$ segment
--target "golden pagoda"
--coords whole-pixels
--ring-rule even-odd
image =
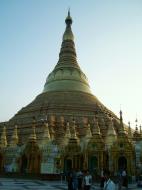
[[[4,122],[6,127],[2,133],[3,123],[0,124],[1,134],[0,165],[0,172],[4,167],[9,169],[5,171],[11,171],[14,165],[16,172],[37,173],[58,173],[69,170],[71,168],[85,169],[89,168],[91,172],[95,171],[100,172],[102,168],[108,168],[114,173],[122,167],[128,168],[129,175],[134,175],[135,171],[135,156],[133,138],[130,128],[124,125],[122,119],[122,112],[120,115],[120,119],[111,111],[104,106],[92,93],[86,76],[81,69],[77,61],[74,39],[74,37],[71,26],[73,21],[70,15],[70,10],[65,20],[66,28],[63,35],[61,47],[59,55],[59,59],[54,69],[48,76],[45,83],[43,91],[28,105],[24,107],[13,117],[8,122]],[[15,157],[14,161],[11,159]],[[130,163],[132,160],[133,164]]]

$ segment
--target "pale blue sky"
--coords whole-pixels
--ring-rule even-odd
[[[58,56],[60,49],[62,39],[62,35],[65,29],[65,25],[64,21],[67,14],[68,7],[71,7],[71,15],[73,19],[73,23],[72,27],[75,37],[76,49],[79,63],[82,69],[87,76],[89,80],[92,91],[101,101],[106,106],[118,115],[121,106],[123,113],[123,118],[126,123],[130,120],[135,128],[135,122],[136,114],[140,125],[142,122],[142,89],[141,85],[142,79],[142,0],[87,0],[89,1],[78,0],[0,0],[0,89],[0,121],[4,121],[8,120],[19,110],[31,102],[38,94],[42,92],[45,81],[47,76],[53,69],[58,60]]]

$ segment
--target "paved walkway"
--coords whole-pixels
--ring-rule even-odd
[[[67,186],[66,182],[56,181],[46,181],[36,180],[18,179],[4,178],[0,178],[0,190],[67,190]],[[132,184],[134,185],[129,185],[129,188],[127,189],[134,190],[139,190],[142,188],[136,188],[136,184]],[[100,190],[99,185],[100,184],[94,184],[91,190]]]

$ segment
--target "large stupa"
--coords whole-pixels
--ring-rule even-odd
[[[59,55],[59,59],[54,69],[48,76],[42,92],[28,105],[24,107],[13,117],[7,123],[0,123],[0,135],[0,172],[5,165],[11,168],[16,167],[15,171],[33,173],[51,173],[59,171],[67,170],[71,167],[82,168],[88,168],[91,170],[96,167],[99,172],[102,167],[108,168],[112,171],[115,172],[125,166],[128,170],[129,174],[134,174],[135,170],[134,162],[135,158],[134,147],[133,140],[138,141],[142,139],[142,135],[137,131],[134,138],[131,128],[124,125],[123,122],[122,113],[120,110],[120,119],[108,109],[92,94],[87,78],[81,69],[77,61],[76,50],[75,51],[74,36],[71,27],[73,21],[68,10],[68,15],[65,20],[66,26],[62,41],[61,48]],[[52,168],[50,162],[52,159]],[[142,163],[138,162],[142,166]]]
[[[59,130],[55,130],[56,136],[59,137],[57,132],[60,132],[60,122],[72,122],[74,119],[77,125],[77,126],[81,128],[79,135],[85,135],[85,130],[81,129],[83,125],[88,123],[92,124],[95,116],[99,123],[100,129],[104,136],[105,134],[104,132],[107,128],[110,117],[114,118],[116,124],[117,126],[118,121],[117,117],[100,102],[91,92],[86,75],[82,71],[77,61],[77,59],[74,41],[74,36],[71,27],[72,23],[72,19],[68,11],[68,15],[65,20],[66,28],[63,36],[61,48],[59,55],[59,59],[54,69],[48,76],[42,93],[37,96],[30,104],[24,107],[12,118],[11,118],[7,124],[8,125],[7,129],[13,128],[15,124],[18,125],[22,137],[26,137],[33,121],[33,117],[35,117],[37,123],[37,135],[40,141],[40,135],[42,131],[38,126],[43,120],[47,119],[49,123],[54,123]],[[39,136],[38,134],[39,130]]]

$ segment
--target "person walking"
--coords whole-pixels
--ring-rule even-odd
[[[104,174],[104,176],[106,180],[104,184],[104,190],[116,190],[116,187],[115,183],[111,180],[110,175],[110,171],[105,171]]]
[[[105,178],[104,177],[104,170],[102,168],[100,176],[100,188],[103,189],[104,187]]]
[[[122,173],[122,187],[125,187],[123,188],[128,189],[128,181],[127,174],[126,170],[123,170]]]
[[[85,172],[85,175],[83,180],[84,186],[84,190],[90,190],[91,189],[92,181],[92,177],[88,170]]]
[[[122,190],[122,170],[119,170],[118,173],[118,190]]]
[[[83,174],[81,170],[80,169],[77,173],[78,186],[78,190],[82,190],[82,184],[83,178]]]
[[[72,175],[73,173],[72,178],[72,184],[73,190],[77,190],[78,188],[78,182],[77,175],[77,171],[78,170],[74,169]]]
[[[68,190],[73,190],[73,170],[71,169],[67,174],[67,180],[68,186]]]

